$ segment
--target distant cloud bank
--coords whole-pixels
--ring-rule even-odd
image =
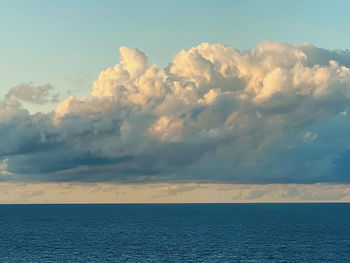
[[[119,48],[121,58],[120,63],[101,72],[94,84],[89,98],[78,98],[71,96],[58,103],[53,112],[31,114],[22,106],[22,101],[40,104],[57,99],[50,85],[37,86],[22,84],[12,88],[0,104],[0,181],[79,182],[158,182],[185,181],[215,183],[252,183],[256,184],[279,183],[350,183],[350,117],[350,51],[331,51],[308,44],[298,46],[287,44],[264,42],[253,49],[245,52],[220,44],[205,43],[187,50],[180,51],[164,70],[149,64],[147,56],[141,50],[124,47]]]

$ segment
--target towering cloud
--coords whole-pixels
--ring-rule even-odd
[[[124,47],[120,47],[121,62],[113,67],[101,72],[93,87],[89,98],[78,98],[71,96],[59,103],[52,113],[30,115],[16,99],[41,101],[41,96],[46,94],[48,90],[31,88],[10,90],[5,101],[0,104],[0,154],[6,174],[1,180],[40,181],[109,181],[132,182],[189,181],[257,183],[279,183],[348,182],[347,167],[350,145],[349,107],[350,91],[350,51],[330,51],[307,44],[300,46],[266,42],[247,52],[243,52],[224,45],[204,43],[188,50],[181,50],[164,70],[149,64],[147,56],[141,50]]]

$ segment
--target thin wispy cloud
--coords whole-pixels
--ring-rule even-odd
[[[9,91],[6,96],[6,99],[13,98],[17,99],[21,101],[26,102],[37,104],[42,104],[50,102],[58,102],[58,98],[59,94],[58,93],[54,94],[52,94],[52,92],[54,88],[52,85],[48,84],[36,86],[35,86],[31,84],[23,83],[16,86],[12,87]]]

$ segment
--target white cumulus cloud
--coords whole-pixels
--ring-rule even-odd
[[[70,96],[59,103],[52,113],[30,115],[15,99],[38,101],[47,90],[23,94],[11,90],[5,101],[0,104],[0,130],[4,136],[0,141],[0,146],[6,146],[6,150],[1,150],[2,157],[11,160],[10,170],[18,175],[20,179],[55,181],[122,181],[126,182],[187,180],[192,181],[260,183],[283,182],[303,183],[316,182],[348,182],[346,159],[350,148],[350,136],[344,131],[348,130],[348,116],[350,97],[350,56],[348,51],[330,51],[307,44],[298,46],[290,44],[263,42],[253,49],[245,52],[220,44],[205,43],[187,50],[181,50],[164,70],[148,63],[148,57],[141,50],[124,47],[119,48],[121,58],[120,63],[101,72],[92,89],[89,97],[78,98]],[[337,138],[332,137],[335,128],[339,130]]]

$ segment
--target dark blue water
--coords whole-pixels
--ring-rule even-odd
[[[350,262],[350,204],[180,204],[176,205],[0,205],[0,262],[149,262]]]

